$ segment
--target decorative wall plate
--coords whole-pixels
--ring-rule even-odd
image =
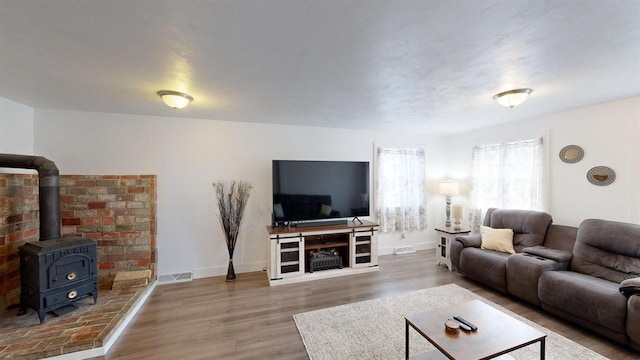
[[[592,168],[588,171],[587,176],[588,181],[595,185],[600,186],[605,186],[609,185],[615,181],[616,175],[615,171],[609,167],[603,166],[597,166]]]
[[[568,145],[560,150],[559,156],[562,161],[566,163],[576,163],[580,161],[584,156],[584,150],[580,146],[574,145]]]

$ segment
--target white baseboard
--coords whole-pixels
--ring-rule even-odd
[[[159,285],[188,281],[195,279],[205,278],[209,277],[222,276],[227,274],[227,265],[218,266],[199,268],[193,269],[190,273],[188,272],[177,274],[160,275],[159,278]],[[254,262],[252,263],[234,264],[235,273],[241,273],[261,271],[267,268],[267,262]],[[410,244],[414,246],[416,251],[433,249],[437,246],[435,242],[426,242],[422,243]],[[395,254],[396,245],[392,247],[384,247],[378,249],[378,255],[390,255]],[[189,278],[188,273],[192,276]]]
[[[192,270],[193,279],[205,278],[210,277],[226,275],[229,266],[225,265],[223,266],[218,266],[202,268],[197,268]],[[243,273],[250,272],[261,271],[267,267],[267,263],[263,261],[261,262],[248,263],[238,264],[234,263],[234,269],[236,273]]]

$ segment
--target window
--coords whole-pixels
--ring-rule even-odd
[[[473,150],[473,158],[471,180],[470,209],[470,219],[474,232],[478,232],[485,212],[489,207],[517,209],[534,210],[542,211],[544,207],[543,194],[542,138],[524,140],[505,143],[476,146]]]
[[[378,148],[377,157],[377,186],[376,195],[377,213],[381,232],[421,230],[426,228],[426,201],[425,178],[425,154],[423,149],[397,148]]]

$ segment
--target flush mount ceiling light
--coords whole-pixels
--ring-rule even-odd
[[[518,89],[502,92],[493,96],[493,99],[502,105],[506,107],[512,108],[524,102],[529,95],[532,91],[532,89],[526,88],[521,88],[523,89]]]
[[[185,93],[169,90],[161,90],[157,92],[157,93],[162,99],[166,105],[174,109],[181,109],[185,107],[192,101],[193,101],[193,97]]]

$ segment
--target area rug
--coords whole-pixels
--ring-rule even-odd
[[[520,316],[455,284],[442,286],[323,309],[294,315],[294,319],[308,354],[311,360],[348,359],[403,359],[405,350],[405,316],[477,299],[547,334],[546,345],[546,359],[556,360],[579,359],[607,359],[602,356],[566,338]],[[413,330],[410,330],[411,356],[435,349],[432,345]],[[538,342],[508,354],[519,360],[536,360],[540,358]]]

